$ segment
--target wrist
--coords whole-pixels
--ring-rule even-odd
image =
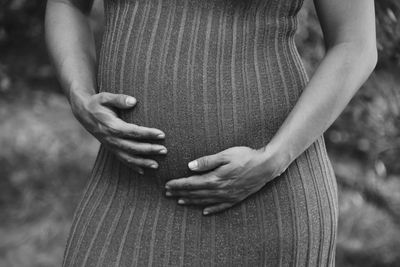
[[[67,97],[70,104],[71,108],[72,111],[75,116],[79,115],[82,111],[84,111],[88,101],[89,101],[90,97],[94,95],[95,94],[94,89],[92,93],[87,91],[84,89],[76,87],[71,87],[69,91],[68,97]]]
[[[281,145],[272,141],[271,140],[264,148],[263,146],[262,153],[263,161],[275,167],[275,172],[276,170],[277,175],[279,175],[283,172],[284,172],[294,159],[291,154],[290,150],[283,145]]]

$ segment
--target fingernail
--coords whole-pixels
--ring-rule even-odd
[[[160,133],[156,136],[159,138],[164,138],[165,136],[165,134],[164,133]]]
[[[165,190],[166,188],[167,190],[171,188],[170,187],[167,183],[165,186]]]
[[[151,164],[150,167],[154,169],[156,169],[158,167],[157,164]]]
[[[164,194],[166,194],[166,196],[172,196],[172,193],[168,191]]]
[[[166,152],[168,151],[164,148],[163,147],[160,151],[159,149],[159,153],[164,154],[168,153]]]
[[[209,213],[209,211],[203,211],[204,216],[205,215],[208,215]]]
[[[145,172],[141,169],[139,169],[138,172],[143,175],[144,173]]]
[[[186,202],[184,200],[180,199],[178,200],[178,204],[184,204]]]
[[[126,104],[129,105],[134,105],[136,103],[136,99],[133,97],[127,97],[126,100]]]
[[[197,169],[198,165],[198,162],[196,161],[191,161],[190,163],[189,161],[188,167],[193,170],[193,169]]]

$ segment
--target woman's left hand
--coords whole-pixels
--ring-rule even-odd
[[[227,209],[240,202],[261,189],[267,183],[279,175],[288,167],[272,153],[268,150],[268,146],[257,150],[247,147],[239,146],[230,148],[216,154],[202,157],[189,163],[189,167],[192,171],[205,172],[205,173],[188,177],[170,180],[165,184],[166,192],[166,196],[178,197],[178,203],[186,205],[201,205],[206,206],[203,210],[204,215],[215,213]]]

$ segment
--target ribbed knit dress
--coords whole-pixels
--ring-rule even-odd
[[[234,146],[260,148],[269,142],[291,110],[305,87],[308,79],[294,42],[297,25],[297,14],[304,0],[104,0],[106,21],[99,62],[98,77],[99,91],[132,95],[139,101],[133,109],[120,111],[121,118],[127,122],[160,129],[166,133],[165,140],[151,141],[167,146],[167,155],[150,156],[159,162],[159,170],[145,169],[145,175],[139,175],[124,165],[101,145],[91,176],[75,214],[64,256],[63,266],[281,266],[334,266],[338,210],[336,181],[322,136],[294,161],[283,174],[265,185],[262,189],[228,210],[211,216],[203,216],[201,207],[177,205],[177,200],[165,197],[164,185],[168,180],[194,175],[187,167],[188,162],[201,156],[213,154]]]

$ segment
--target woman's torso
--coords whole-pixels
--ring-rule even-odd
[[[161,142],[169,151],[167,156],[154,156],[160,163],[160,169],[151,174],[155,177],[169,179],[187,174],[187,162],[202,155],[216,153],[231,146],[244,145],[256,148],[266,145],[283,121],[301,93],[307,79],[294,43],[294,36],[297,25],[296,16],[302,4],[302,0],[179,0],[173,1],[149,0],[109,0],[105,2],[106,26],[101,52],[99,74],[100,91],[128,94],[137,98],[138,105],[130,111],[121,111],[122,118],[128,122],[161,129],[166,133],[166,140]]]
[[[283,174],[240,203],[224,212],[211,216],[203,216],[199,207],[177,205],[176,201],[163,196],[163,186],[166,180],[193,175],[186,166],[189,161],[203,155],[217,153],[226,148],[241,145],[259,148],[267,144],[294,105],[305,86],[307,79],[294,43],[294,35],[296,28],[296,15],[302,4],[301,0],[105,0],[106,27],[101,52],[98,76],[100,91],[133,95],[138,101],[137,107],[120,113],[124,120],[144,126],[159,128],[167,134],[163,142],[169,150],[167,156],[157,156],[160,166],[159,170],[146,170],[144,176],[140,176],[120,163],[112,153],[101,147],[91,178],[75,215],[64,259],[65,266],[334,266],[337,219],[337,191],[335,179],[322,136],[293,162]]]

